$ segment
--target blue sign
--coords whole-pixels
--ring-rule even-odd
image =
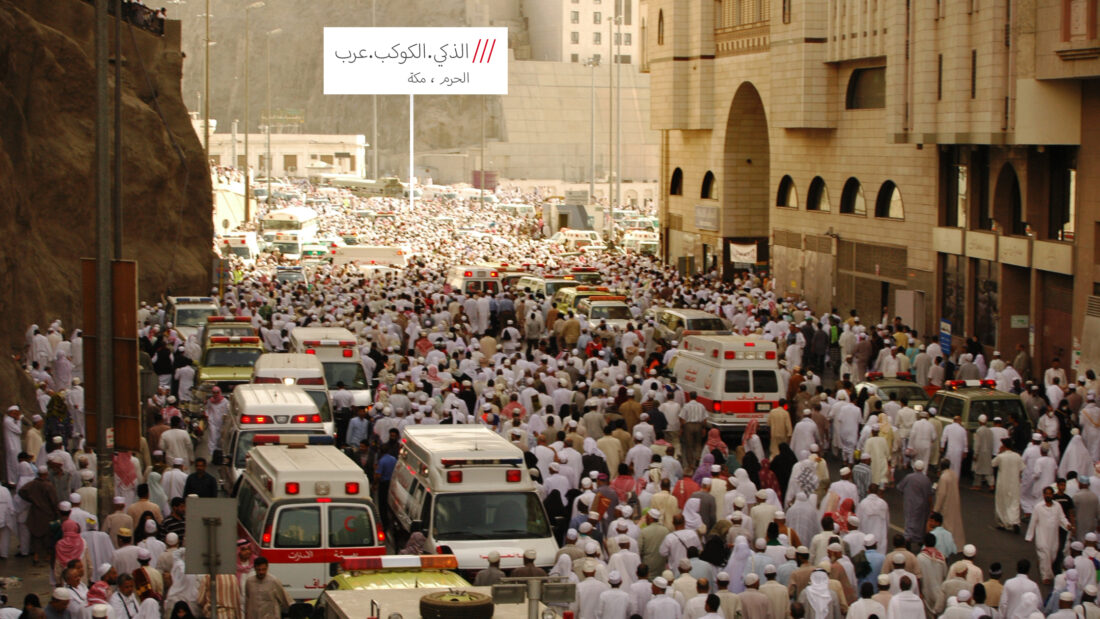
[[[939,344],[941,349],[942,355],[945,359],[949,357],[951,349],[952,335],[952,322],[944,318],[940,318],[940,322],[939,331],[940,331]]]

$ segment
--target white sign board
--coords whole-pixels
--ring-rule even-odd
[[[568,206],[584,206],[588,204],[589,198],[589,194],[587,190],[565,190],[565,204]]]
[[[341,27],[325,27],[324,32],[324,94],[329,95],[434,95],[449,94],[506,95],[508,91],[508,28],[424,27],[393,28]]]
[[[695,205],[695,228],[702,230],[718,231],[719,226],[719,211],[717,207],[706,206],[702,205]]]

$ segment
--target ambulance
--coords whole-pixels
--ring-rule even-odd
[[[290,331],[290,352],[313,355],[320,361],[324,369],[326,385],[331,389],[336,390],[340,382],[344,383],[345,388],[352,393],[354,406],[361,407],[370,406],[372,400],[361,358],[356,336],[346,328],[330,327],[298,327]]]
[[[496,294],[502,291],[501,272],[495,268],[470,265],[451,267],[448,271],[445,281],[452,289],[466,295],[471,295],[477,292],[483,292],[487,294]]]
[[[557,244],[567,250],[577,250],[587,245],[596,244],[601,244],[602,240],[599,233],[593,230],[579,230],[567,228],[562,228],[547,240],[551,243]]]
[[[399,453],[386,500],[394,516],[394,528],[403,536],[409,533],[414,522],[418,522],[431,547],[439,554],[455,554],[461,571],[473,572],[485,568],[488,551],[497,550],[501,557],[501,568],[507,570],[522,565],[524,552],[532,548],[536,553],[535,565],[546,568],[553,566],[558,548],[536,486],[529,476],[522,450],[482,425],[425,426],[411,425],[405,428],[405,441]]]
[[[297,601],[313,600],[318,597],[346,559],[385,554],[385,537],[376,508],[371,498],[368,478],[361,468],[333,445],[331,436],[294,436],[272,433],[256,436],[237,496],[238,531],[270,564],[270,572],[280,580],[290,597]]]
[[[220,251],[225,258],[230,254],[238,256],[245,264],[250,265],[254,264],[260,252],[257,236],[255,232],[242,232],[238,233],[230,233],[223,236],[217,241]]]
[[[340,266],[351,263],[356,263],[361,265],[382,266],[404,268],[408,266],[413,253],[409,246],[378,246],[356,245],[357,246],[339,247],[333,249],[333,266]]]
[[[281,384],[249,384],[240,386],[229,396],[230,411],[222,429],[221,442],[212,457],[212,463],[220,471],[220,479],[230,497],[234,494],[256,436],[277,432],[302,435],[332,435],[325,427],[319,410],[313,400],[301,387]]]
[[[610,327],[625,330],[628,324],[637,324],[626,301],[627,297],[615,295],[599,295],[582,298],[576,305],[576,313],[586,316],[589,323],[593,327],[603,322]]]
[[[659,249],[659,233],[651,230],[635,229],[630,229],[624,234],[623,241],[623,249],[628,253],[656,255]]]
[[[608,286],[576,286],[559,289],[552,298],[552,302],[559,312],[564,313],[574,311],[578,302],[585,297],[596,296],[608,296],[613,294]]]
[[[323,365],[315,355],[295,353],[265,353],[258,358],[254,366],[251,380],[251,384],[270,384],[295,385],[303,389],[316,405],[327,433],[334,434],[334,426],[328,385],[325,378]]]
[[[301,237],[297,231],[293,232],[278,232],[271,235],[267,247],[267,251],[277,251],[284,257],[289,260],[300,260],[306,240]]]
[[[687,392],[695,392],[697,400],[708,410],[708,424],[721,430],[743,429],[751,420],[763,420],[785,394],[781,392],[776,343],[756,336],[722,335],[688,335],[671,361],[672,369],[679,385]]]

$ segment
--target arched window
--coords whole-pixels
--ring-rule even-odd
[[[663,13],[663,9],[659,10],[657,32],[657,45],[664,45],[664,35],[665,25]]]
[[[850,76],[847,89],[846,104],[846,109],[877,109],[885,107],[885,67],[872,67],[868,68],[855,69]]]
[[[714,186],[715,176],[711,171],[707,171],[705,175],[702,183],[700,197],[703,199],[714,199]]]
[[[843,214],[866,215],[866,206],[861,184],[856,178],[850,177],[846,182],[843,188],[840,212]]]
[[[904,215],[902,197],[899,190],[893,181],[888,180],[884,182],[879,191],[877,196],[875,208],[875,216],[880,218],[903,219]]]
[[[807,198],[807,210],[829,212],[831,209],[827,188],[823,179],[819,175],[812,180],[809,188]]]
[[[781,180],[777,191],[776,206],[781,207],[798,208],[798,201],[797,192],[793,180],[789,175],[785,175]]]
[[[674,171],[670,180],[669,194],[679,196],[683,194],[682,188],[683,178],[682,170],[677,167]]]

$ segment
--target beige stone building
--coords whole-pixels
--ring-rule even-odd
[[[948,329],[959,346],[967,336],[1010,357],[1018,344],[1034,354],[1033,374],[1059,355],[1064,366],[1100,358],[1100,330],[1091,330],[1100,320],[1100,253],[1094,248],[1100,222],[1100,59],[1096,0],[645,0],[643,70],[651,73],[651,125],[661,132],[661,214],[667,258],[691,260],[695,269],[716,267],[728,275],[750,260],[769,271],[782,293],[805,296],[817,308],[856,309],[866,322],[899,314],[925,334]]]

